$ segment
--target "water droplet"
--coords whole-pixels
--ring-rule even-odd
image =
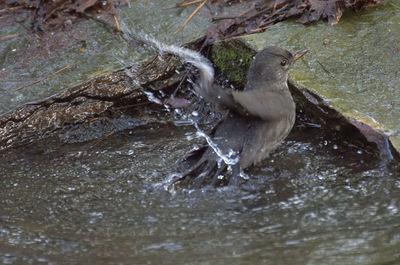
[[[338,148],[338,147],[335,143],[333,146],[334,151],[335,150],[339,149]]]

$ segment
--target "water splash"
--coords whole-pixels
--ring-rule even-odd
[[[173,45],[169,45],[161,42],[145,33],[138,34],[134,34],[130,28],[128,28],[124,22],[121,22],[121,28],[124,33],[124,36],[129,40],[136,39],[134,40],[139,40],[151,47],[155,48],[161,53],[166,52],[177,56],[181,58],[184,62],[189,63],[199,69],[200,75],[200,88],[207,89],[211,88],[214,81],[214,70],[209,60],[202,55],[198,52],[185,48]]]
[[[147,97],[149,101],[157,104],[162,104],[161,100],[156,97],[152,92],[148,91],[143,91]]]
[[[220,158],[228,165],[234,165],[238,163],[239,161],[239,157],[238,153],[233,151],[234,150],[230,150],[228,154],[224,154],[222,151],[214,141],[205,133],[199,128],[197,123],[194,123],[194,125],[197,130],[197,134],[201,137],[205,138],[208,144],[218,156]]]
[[[201,77],[201,82],[208,82],[203,85],[208,85],[213,83],[214,79],[214,70],[211,64],[208,59],[203,56],[198,52],[185,48],[180,47],[178,46],[165,44],[160,42],[152,37],[151,37],[146,34],[143,36],[143,40],[147,43],[151,44],[155,47],[160,51],[169,53],[177,56],[183,59],[184,61],[193,65],[199,69]]]
[[[214,70],[209,60],[198,52],[178,46],[165,44],[146,34],[135,34],[123,23],[120,24],[125,36],[129,39],[133,39],[140,40],[144,43],[158,50],[161,54],[165,52],[179,57],[185,62],[193,65],[199,70],[200,74],[199,84],[192,84],[196,87],[197,86],[204,90],[212,89],[214,81]],[[226,155],[211,138],[199,128],[196,119],[199,113],[193,112],[188,116],[190,116],[189,120],[185,120],[185,124],[187,122],[195,127],[197,131],[197,135],[204,138],[211,149],[218,155],[219,159],[218,164],[221,164],[222,160],[229,167],[238,163],[239,161],[239,153],[232,150],[230,150]],[[145,92],[150,101],[162,104],[161,100],[156,100],[151,92]],[[172,182],[179,175],[171,174],[163,184]]]

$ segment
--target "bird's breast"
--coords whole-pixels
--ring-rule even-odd
[[[242,168],[246,168],[252,165],[257,164],[268,157],[271,152],[287,137],[291,130],[294,124],[295,120],[295,110],[288,112],[279,120],[270,122],[268,121],[259,121],[255,123],[253,128],[249,136],[241,154],[240,163]]]

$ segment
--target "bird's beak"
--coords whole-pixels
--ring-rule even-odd
[[[306,49],[304,50],[296,51],[294,54],[293,59],[293,63],[295,62],[299,59],[309,51],[310,50]]]

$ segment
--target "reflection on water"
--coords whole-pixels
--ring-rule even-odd
[[[5,264],[259,264],[394,264],[400,261],[400,182],[398,165],[381,163],[375,156],[323,133],[317,128],[296,128],[287,141],[261,166],[246,172],[251,178],[240,187],[196,190],[176,190],[172,193],[156,187],[171,173],[171,165],[198,141],[193,127],[177,127],[167,124],[143,125],[111,136],[104,141],[81,144],[59,145],[58,140],[3,153],[0,165],[1,182],[0,205],[0,261]]]

